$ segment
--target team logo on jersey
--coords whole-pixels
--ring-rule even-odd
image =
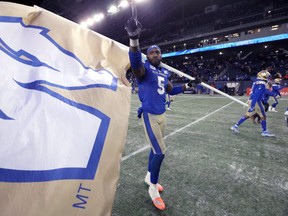
[[[150,69],[155,70],[157,69],[152,65],[150,63]]]
[[[166,76],[167,75],[170,73],[166,70],[163,70],[163,72]]]
[[[109,125],[110,118],[99,110],[83,102],[79,102],[68,94],[73,90],[83,91],[85,97],[85,90],[92,88],[105,88],[115,91],[117,87],[117,79],[106,69],[94,70],[84,65],[79,58],[58,44],[47,34],[49,30],[38,26],[25,26],[20,18],[0,17],[0,74],[1,78],[0,93],[0,143],[1,147],[0,156],[0,181],[9,182],[34,182],[67,179],[94,179]]]

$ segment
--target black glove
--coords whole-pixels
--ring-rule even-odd
[[[194,87],[198,84],[202,82],[202,80],[201,79],[197,77],[197,78],[194,79],[196,80],[191,80],[186,84],[190,87]]]
[[[132,16],[130,19],[129,18],[125,25],[125,29],[127,32],[130,38],[130,39],[134,40],[139,39],[142,28],[142,24],[136,19],[135,20]]]

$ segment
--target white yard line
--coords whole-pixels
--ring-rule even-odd
[[[212,115],[221,110],[234,103],[235,102],[230,102],[230,103],[214,111],[203,117],[196,120],[197,121],[192,122],[189,124],[165,136],[164,139],[166,139],[166,138],[174,135],[175,134],[180,132],[188,127],[197,123]],[[142,152],[145,151],[145,150],[150,148],[150,145],[146,145],[148,146],[144,146],[143,148],[139,149],[138,150],[131,153],[123,157],[121,161],[124,161],[135,155],[137,155],[137,154]]]

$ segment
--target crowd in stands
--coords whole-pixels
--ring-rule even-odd
[[[205,83],[213,84],[218,81],[252,81],[260,70],[264,69],[268,69],[273,75],[280,71],[284,79],[288,79],[288,54],[287,39],[282,42],[284,48],[275,47],[271,49],[269,46],[264,50],[259,51],[258,48],[244,51],[231,52],[229,48],[223,52],[230,53],[225,55],[213,54],[215,55],[197,54],[185,55],[174,57],[164,58],[163,62],[193,77],[200,77]],[[242,0],[223,6],[219,5],[218,9],[214,12],[197,14],[171,23],[167,23],[156,29],[146,30],[142,33],[142,46],[167,42],[182,38],[207,31],[211,32],[233,26],[237,27],[246,23],[253,22],[274,17],[287,16],[288,4],[288,0],[273,0],[268,3],[260,0]],[[189,44],[189,47],[181,47],[173,49],[171,44],[167,43],[170,48],[162,47],[163,53],[186,49],[187,48],[196,48],[199,44]],[[187,82],[187,78],[171,73],[171,81],[175,83],[182,83]],[[128,72],[128,78],[133,84],[137,81]]]
[[[163,58],[163,63],[164,63],[189,75],[196,78],[197,77],[202,79],[206,84],[213,85],[218,89],[227,93],[227,87],[224,83],[236,81],[236,82],[243,81],[253,81],[260,70],[264,69],[268,69],[273,77],[276,73],[280,73],[284,80],[288,80],[288,50],[281,48],[271,48],[267,47],[266,51],[254,49],[255,51],[238,52],[238,53],[232,56],[233,50],[231,49],[230,51],[226,50],[229,54],[225,56],[217,54],[201,55],[180,56],[171,58]],[[188,81],[186,77],[181,77],[174,73],[171,73],[170,81],[173,83],[184,83]],[[137,86],[137,82],[132,73],[128,71],[127,77],[133,87],[132,92],[136,92]],[[199,85],[194,93],[201,92],[205,92],[209,93],[210,91]]]
[[[207,83],[211,83],[217,81],[250,81],[254,79],[259,71],[265,68],[269,70],[271,73],[273,75],[280,71],[283,77],[287,74],[288,76],[288,52],[284,49],[277,49],[275,50],[267,50],[267,52],[253,52],[253,51],[243,54],[245,53],[240,52],[236,55],[227,57],[227,56],[216,55],[216,54],[212,57],[195,56],[191,57],[187,56],[183,57],[183,56],[176,57],[169,59],[163,59],[164,63],[166,63],[171,66],[193,77],[198,77],[207,82]],[[187,78],[176,76],[178,75],[173,74],[172,77],[173,82],[185,82]]]

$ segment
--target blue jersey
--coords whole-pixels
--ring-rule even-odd
[[[254,108],[256,103],[259,102],[261,102],[263,98],[263,96],[266,90],[266,81],[260,79],[256,79],[253,83],[252,88],[252,92],[250,96],[251,102],[251,108]]]
[[[283,88],[280,84],[274,83],[272,86],[272,93],[273,91],[276,97],[277,95],[281,96],[280,91],[281,90],[285,87],[283,85]]]
[[[164,113],[166,109],[165,105],[166,101],[166,90],[168,83],[169,72],[165,69],[160,67],[157,68],[153,66],[147,61],[146,61],[144,65],[145,71],[145,75],[136,81],[138,81],[138,95],[139,99],[142,103],[142,108],[144,112],[147,112],[153,114],[160,114]]]
[[[274,96],[276,94],[270,91],[268,90],[270,89],[266,89],[262,97],[262,103],[264,104],[268,103],[269,99],[270,96]]]

